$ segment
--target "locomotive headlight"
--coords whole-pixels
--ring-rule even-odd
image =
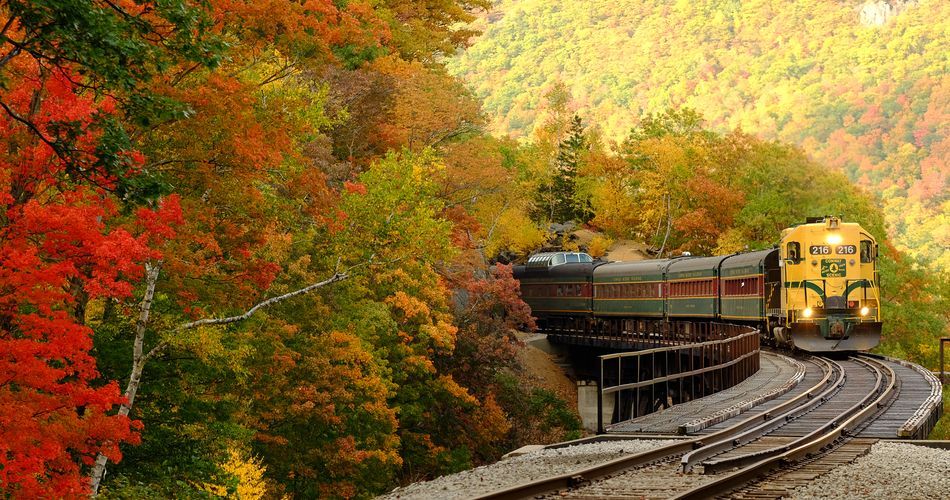
[[[826,237],[826,242],[830,245],[836,245],[842,243],[842,237],[840,233],[836,232],[829,232]]]
[[[809,308],[804,309],[802,313],[805,318],[811,318],[813,314],[813,312],[812,308],[808,307]]]
[[[860,312],[861,316],[867,316],[869,313],[869,308],[865,306],[860,309]]]

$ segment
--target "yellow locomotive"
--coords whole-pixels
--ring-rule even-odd
[[[877,264],[878,247],[874,238],[858,224],[842,222],[839,217],[808,218],[805,224],[783,230],[779,250],[782,281],[780,302],[781,308],[780,314],[768,314],[779,321],[773,327],[773,334],[778,341],[809,351],[850,351],[870,349],[879,343],[881,334],[880,299]]]

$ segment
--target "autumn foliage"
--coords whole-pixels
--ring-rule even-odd
[[[87,304],[95,300],[123,300],[132,296],[135,280],[141,277],[141,261],[151,255],[147,237],[136,237],[129,229],[112,225],[120,209],[106,191],[115,186],[116,178],[98,164],[94,153],[102,132],[96,124],[112,111],[109,102],[100,103],[78,95],[66,75],[51,75],[44,80],[37,78],[37,68],[26,65],[19,68],[25,74],[3,98],[9,113],[0,117],[0,139],[3,145],[0,197],[4,209],[0,240],[0,306],[3,316],[0,346],[0,482],[9,493],[19,497],[51,497],[80,495],[87,490],[81,469],[101,452],[118,462],[121,458],[120,444],[137,442],[135,423],[112,412],[122,400],[116,381],[101,382],[91,351],[93,330],[84,323]],[[129,172],[139,167],[142,158],[132,151],[124,155]],[[152,218],[152,212],[144,211],[144,223],[154,230],[165,223]],[[31,116],[35,133],[28,132],[15,116]],[[38,106],[30,107],[37,94],[43,96]]]
[[[617,145],[601,135],[602,124],[578,112],[565,86],[551,91],[536,134],[529,143],[488,135],[482,103],[442,63],[468,41],[475,12],[492,6],[487,0],[369,1],[212,0],[96,1],[8,1],[0,10],[0,200],[0,496],[15,498],[81,497],[95,492],[106,498],[190,498],[210,495],[271,498],[368,497],[402,484],[488,463],[520,444],[579,436],[579,417],[557,394],[524,376],[519,331],[535,327],[509,263],[555,244],[551,226],[567,216],[605,233],[592,250],[606,253],[612,238],[639,239],[669,251],[724,252],[772,243],[779,228],[800,220],[804,207],[784,202],[789,193],[808,207],[831,211],[844,207],[880,236],[884,223],[870,201],[848,187],[832,198],[821,194],[845,178],[826,174],[797,149],[740,133],[710,133],[699,115],[686,109],[629,118],[637,127]],[[938,164],[923,162],[927,182],[912,189],[925,197],[941,182]],[[923,281],[895,251],[894,267],[883,278]],[[934,297],[905,286],[900,301],[910,307]],[[911,354],[927,355],[917,342],[893,343]],[[929,124],[915,132],[921,142],[933,143]],[[861,120],[874,125],[880,117],[871,112]]]
[[[506,448],[514,424],[498,400],[494,370],[515,368],[513,354],[519,345],[509,329],[532,323],[514,280],[501,268],[491,272],[489,258],[514,243],[522,251],[543,239],[535,229],[527,243],[511,236],[526,212],[527,195],[508,202],[524,176],[525,159],[506,160],[515,146],[481,135],[479,104],[435,61],[462,45],[471,33],[460,25],[487,1],[385,2],[174,0],[167,2],[8,2],[0,10],[6,17],[0,62],[0,184],[4,215],[0,229],[2,324],[0,345],[0,487],[10,497],[75,497],[91,493],[131,497],[230,494],[354,497],[382,491],[401,481],[443,473],[493,459]],[[331,288],[259,311],[253,318],[224,326],[187,327],[193,320],[238,314],[262,300],[317,282],[346,268],[346,278]],[[467,159],[469,153],[492,158],[496,174],[489,183]],[[462,292],[474,300],[458,308],[452,297]],[[454,181],[472,198],[458,199]],[[503,216],[522,214],[513,224]]]

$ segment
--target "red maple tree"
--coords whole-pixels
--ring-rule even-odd
[[[123,400],[116,382],[102,382],[92,355],[92,329],[84,323],[89,300],[131,298],[134,280],[142,275],[142,260],[156,256],[148,245],[167,230],[158,219],[170,211],[141,211],[137,227],[146,229],[139,237],[117,225],[119,209],[111,190],[116,185],[115,165],[103,166],[100,154],[103,138],[101,120],[112,112],[111,102],[83,96],[65,73],[47,74],[25,64],[3,98],[4,113],[0,114],[0,281],[0,484],[7,497],[73,497],[89,493],[85,469],[100,452],[117,461],[121,458],[119,444],[137,441],[136,423],[115,414],[114,409]],[[127,171],[133,174],[141,159],[136,153],[122,153]]]

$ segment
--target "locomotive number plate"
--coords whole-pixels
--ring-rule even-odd
[[[831,250],[828,245],[813,245],[809,247],[809,253],[812,255],[831,255]]]
[[[836,247],[835,253],[839,255],[853,255],[857,253],[856,245],[841,245]]]
[[[821,259],[821,277],[844,277],[846,274],[846,259]]]

